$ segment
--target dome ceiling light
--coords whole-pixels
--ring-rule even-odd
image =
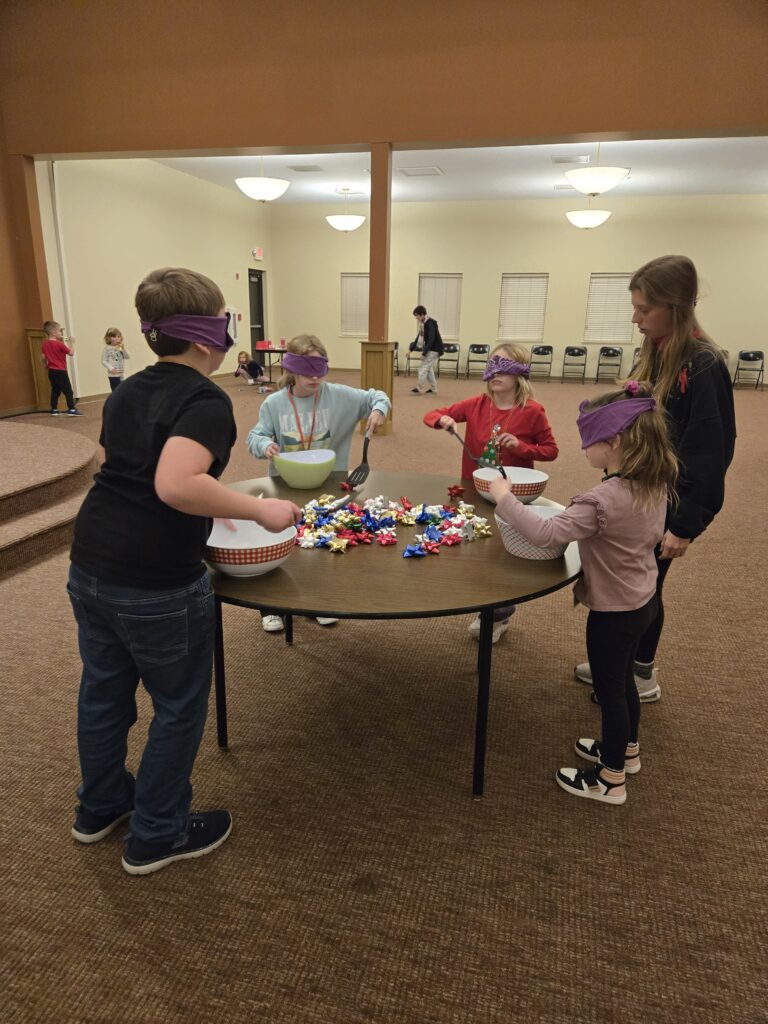
[[[341,188],[336,191],[344,195],[344,214],[330,215],[325,218],[329,225],[340,232],[349,232],[358,229],[366,220],[365,216],[347,214],[347,197],[351,190],[350,188]]]
[[[257,177],[242,177],[235,179],[235,184],[246,196],[257,201],[264,202],[275,200],[284,194],[290,186],[290,181],[278,178],[264,177],[263,172],[263,155],[260,159],[261,163],[261,174]]]

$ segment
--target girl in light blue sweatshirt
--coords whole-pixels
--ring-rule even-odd
[[[392,404],[384,391],[373,389],[364,390],[324,381],[328,371],[327,352],[320,340],[312,335],[298,335],[288,343],[282,362],[284,373],[278,383],[278,390],[263,402],[257,424],[251,429],[246,442],[249,450],[255,457],[270,459],[269,475],[278,476],[270,461],[275,454],[313,448],[333,450],[336,454],[335,470],[347,471],[352,437],[358,421],[367,418],[367,430],[374,431],[383,424]]]
[[[276,453],[310,449],[330,449],[336,453],[335,470],[347,471],[352,436],[358,422],[366,417],[366,430],[372,433],[383,424],[391,406],[390,398],[382,391],[374,389],[364,390],[324,381],[329,369],[326,349],[316,336],[300,334],[289,342],[282,360],[283,375],[278,382],[278,390],[261,404],[258,423],[251,429],[246,442],[249,450],[255,457],[270,459],[269,475],[278,476],[271,462]],[[262,625],[266,632],[280,632],[285,627],[282,618],[275,614],[262,614]],[[319,617],[318,623],[325,626],[337,623],[337,618]]]

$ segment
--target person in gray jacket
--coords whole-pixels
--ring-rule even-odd
[[[418,305],[413,309],[413,314],[418,323],[418,335],[410,347],[410,352],[421,351],[421,363],[419,368],[417,386],[411,390],[413,394],[436,393],[437,387],[434,369],[439,359],[443,354],[444,348],[437,321],[429,316],[426,309],[423,305]]]

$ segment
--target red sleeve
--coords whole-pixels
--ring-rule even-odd
[[[520,438],[518,446],[513,450],[517,456],[538,461],[554,461],[560,453],[546,416],[544,408],[537,404],[524,411],[529,412],[530,422],[526,424],[525,439]]]
[[[429,411],[423,416],[423,422],[428,426],[437,429],[443,429],[438,426],[438,422],[441,417],[445,415],[449,416],[457,422],[463,423],[468,421],[472,416],[476,408],[482,400],[484,396],[476,396],[463,400],[453,405]]]

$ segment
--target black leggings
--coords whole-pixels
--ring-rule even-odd
[[[75,404],[70,379],[66,370],[57,370],[49,369],[48,374],[51,385],[51,409],[55,410],[58,405],[59,396],[63,393],[69,410],[75,410]]]
[[[644,664],[649,664],[654,662],[664,623],[664,608],[662,598],[662,591],[666,575],[671,565],[672,559],[659,559],[660,544],[655,550],[655,554],[658,571],[656,590],[657,604],[657,614],[641,638],[637,648],[636,660]]]
[[[624,612],[589,612],[586,630],[587,650],[592,673],[593,687],[601,708],[602,718],[601,760],[606,767],[619,771],[624,771],[625,751],[628,743],[637,741],[640,716],[640,701],[634,678],[634,665],[639,641],[657,616],[657,598],[655,594],[648,603],[640,609]]]

